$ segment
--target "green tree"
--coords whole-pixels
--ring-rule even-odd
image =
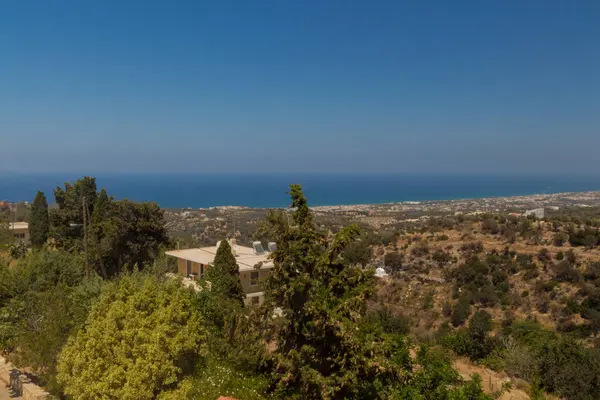
[[[163,211],[154,203],[137,203],[126,200],[116,201],[104,196],[101,191],[96,205],[103,208],[102,212],[95,210],[91,221],[96,220],[90,228],[89,236],[91,257],[100,268],[104,267],[108,277],[122,273],[125,267],[142,269],[158,257],[161,247],[170,242],[165,226]]]
[[[416,357],[416,362],[419,367],[413,374],[410,381],[410,385],[400,385],[392,390],[388,398],[392,400],[403,400],[407,399],[414,400],[428,399],[445,400],[492,400],[492,396],[487,395],[483,392],[482,387],[481,377],[475,373],[470,381],[464,382],[458,372],[452,368],[451,362],[444,353],[430,349],[426,346],[422,346],[417,352]]]
[[[44,192],[38,191],[33,202],[29,219],[29,230],[31,243],[33,247],[38,248],[42,247],[47,241],[49,235],[50,225],[47,201]]]
[[[597,235],[591,234],[586,236],[585,236],[583,240],[583,245],[590,249],[597,245],[598,240],[596,236]]]
[[[559,247],[563,246],[566,241],[568,241],[568,236],[566,233],[562,232],[557,232],[553,234],[552,242],[553,240],[553,245]]]
[[[53,231],[52,235],[58,248],[62,250],[73,250],[82,251],[87,243],[89,263],[106,279],[122,272],[125,267],[142,269],[155,260],[161,247],[169,242],[165,225],[163,212],[155,203],[137,203],[126,200],[117,201],[108,195],[104,189],[97,193],[95,178],[85,177],[72,184],[65,184],[65,189],[57,188],[54,193],[59,209],[51,213]],[[85,233],[83,227],[84,215],[87,223]]]
[[[463,295],[459,297],[459,298],[456,304],[453,309],[451,316],[451,322],[455,327],[463,325],[469,317],[471,307],[470,302],[467,296]]]
[[[293,212],[289,222],[285,211],[271,211],[268,216],[266,228],[277,243],[277,250],[272,253],[274,267],[266,288],[266,315],[271,315],[274,308],[281,309],[277,340],[278,346],[273,355],[275,366],[273,374],[273,385],[276,397],[296,399],[373,398],[374,385],[381,384],[382,380],[399,378],[391,362],[381,354],[381,339],[372,336],[365,340],[360,323],[366,312],[365,300],[372,295],[374,287],[373,272],[344,264],[343,251],[359,234],[357,226],[344,227],[331,241],[316,229],[307,201],[299,185],[290,185]]]
[[[209,268],[206,275],[206,279],[211,283],[211,291],[228,299],[234,300],[242,305],[245,297],[240,280],[239,269],[231,247],[227,240],[221,240],[213,263]]]
[[[401,270],[403,263],[403,255],[397,252],[398,251],[394,251],[392,252],[386,253],[384,256],[384,265],[392,272],[397,272]]]
[[[14,242],[14,237],[10,229],[8,212],[6,211],[0,210],[0,249],[6,248]]]
[[[490,341],[489,334],[492,327],[490,314],[484,310],[478,310],[469,321],[468,327],[467,331],[470,339],[469,354],[470,358],[476,360],[486,357],[491,351],[493,347]]]
[[[371,247],[363,237],[361,240],[358,240],[350,244],[343,252],[343,256],[347,263],[365,266],[371,261],[372,257],[372,251]]]
[[[84,211],[88,210],[91,216],[97,196],[96,189],[97,191],[96,178],[86,176],[78,180],[73,184],[65,183],[64,188],[57,187],[54,191],[54,196],[58,209],[49,214],[52,228],[51,234],[58,249],[72,250],[83,250],[83,229]]]
[[[41,380],[44,385],[53,393],[59,394],[55,379],[57,356],[69,335],[83,323],[92,300],[96,297],[99,291],[99,279],[83,280],[82,258],[73,254],[54,251],[39,251],[30,254],[16,263],[12,268],[4,268],[0,270],[0,346],[19,365],[28,366]]]
[[[22,258],[26,256],[28,250],[28,246],[24,242],[19,240],[10,245],[9,246],[9,253],[12,258],[16,260]]]
[[[205,352],[205,331],[201,317],[195,305],[195,296],[192,290],[182,288],[177,281],[161,281],[152,276],[133,275],[123,277],[116,282],[105,285],[99,299],[94,305],[83,327],[75,336],[71,337],[59,356],[57,381],[64,386],[65,394],[76,400],[81,399],[115,398],[122,399],[153,399],[160,395],[176,389],[181,381],[192,373],[200,356]]]

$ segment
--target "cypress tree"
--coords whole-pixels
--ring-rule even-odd
[[[32,208],[29,220],[29,228],[31,244],[37,248],[41,247],[47,242],[50,226],[47,201],[44,192],[38,191],[32,205]]]
[[[279,308],[281,317],[277,330],[277,348],[273,354],[275,368],[272,384],[276,398],[309,399],[376,398],[373,391],[387,383],[401,379],[397,368],[391,361],[382,337],[374,335],[365,341],[361,322],[366,313],[365,300],[375,293],[373,271],[347,265],[343,255],[344,250],[357,239],[359,232],[357,225],[346,226],[330,240],[316,229],[310,208],[299,184],[290,186],[292,205],[291,221],[284,211],[271,211],[263,228],[277,243],[277,250],[271,254],[274,266],[265,290],[265,306],[269,309]]]
[[[243,305],[244,299],[244,295],[240,279],[238,266],[230,245],[227,240],[222,240],[218,248],[213,264],[207,271],[207,280],[211,282],[211,292],[216,293],[230,299],[238,301]]]

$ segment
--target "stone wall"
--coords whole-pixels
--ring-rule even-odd
[[[52,398],[48,393],[38,386],[32,383],[25,375],[20,373],[16,367],[4,358],[0,356],[0,385],[17,388],[20,392],[21,398],[25,400],[48,400]]]

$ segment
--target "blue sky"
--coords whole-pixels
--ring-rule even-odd
[[[139,172],[500,172],[598,172],[600,139],[600,2],[595,0],[561,1],[231,1],[19,1],[0,3],[0,171]]]

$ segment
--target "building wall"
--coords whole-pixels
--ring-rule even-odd
[[[253,293],[263,291],[264,283],[268,277],[270,273],[271,269],[262,269],[254,271],[245,271],[240,273],[240,278],[242,286],[244,293]],[[257,285],[251,285],[251,276],[252,272],[258,273],[259,275],[257,282]]]
[[[272,269],[268,268],[252,271],[248,271],[240,272],[240,280],[244,293],[256,293],[264,290],[264,284],[268,277]],[[187,261],[182,259],[177,259],[178,271],[178,275],[187,276]],[[196,274],[200,277],[201,264],[192,262],[192,273]],[[252,272],[258,273],[257,285],[251,285],[251,280]],[[204,273],[206,273],[209,266],[204,265]]]
[[[178,274],[179,274],[183,276],[187,276],[187,260],[179,259],[177,259],[178,267]],[[192,262],[191,265],[191,272],[199,277],[202,269],[202,264],[194,262]],[[205,264],[203,270],[205,274],[207,270],[207,267]]]
[[[14,235],[15,239],[20,240],[27,244],[29,244],[30,239],[28,229],[18,228],[14,229],[11,229],[12,234]]]
[[[264,293],[261,292],[260,295],[248,296],[246,296],[244,300],[244,304],[247,306],[253,306],[262,305],[264,302]]]

